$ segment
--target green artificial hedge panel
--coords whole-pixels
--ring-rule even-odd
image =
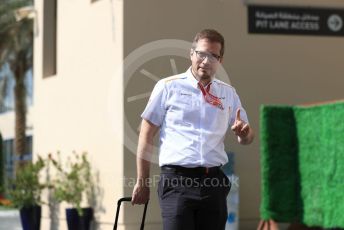
[[[334,103],[332,104],[318,105],[310,107],[266,106],[261,106],[261,158],[262,190],[261,215],[263,219],[272,219],[282,222],[288,222],[299,221],[310,226],[319,226],[327,228],[336,227],[344,227],[344,103]]]
[[[344,227],[344,102],[311,107],[294,107],[297,126],[297,133],[299,145],[299,167],[301,176],[300,181],[302,186],[301,195],[303,202],[303,213],[302,220],[306,225],[313,226],[321,226],[326,228],[339,227]]]
[[[262,106],[261,109],[261,159],[262,186],[261,205],[260,211],[262,219],[273,219],[282,222],[287,222],[296,219],[298,214],[299,190],[299,176],[297,164],[297,143],[295,121],[293,108],[285,106]]]

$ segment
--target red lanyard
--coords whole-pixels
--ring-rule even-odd
[[[223,110],[224,108],[220,99],[217,97],[213,95],[208,91],[210,91],[210,87],[211,83],[210,82],[206,88],[206,90],[200,82],[198,82],[198,85],[203,95],[206,102],[211,104]]]

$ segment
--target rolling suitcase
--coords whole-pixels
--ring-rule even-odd
[[[124,202],[131,202],[132,197],[122,197],[124,198],[120,198],[117,203],[117,209],[116,214],[115,221],[114,225],[113,230],[116,230],[117,229],[117,225],[120,209],[121,203]],[[146,204],[145,202],[144,209],[141,223],[140,230],[143,230],[144,228],[145,218],[148,204],[148,200]]]

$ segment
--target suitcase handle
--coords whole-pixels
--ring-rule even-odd
[[[120,198],[117,203],[117,208],[115,220],[114,226],[113,230],[116,230],[117,228],[117,224],[119,215],[120,207],[122,202],[131,202],[132,198],[133,197],[122,197],[124,198]],[[146,214],[148,203],[149,202],[148,200],[145,204],[143,214],[141,223],[140,230],[143,230],[144,228],[144,226]]]

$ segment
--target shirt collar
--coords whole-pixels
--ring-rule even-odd
[[[189,81],[194,88],[198,88],[198,81],[194,76],[192,72],[191,67],[189,67],[189,68],[185,73],[187,76],[188,81]],[[215,80],[214,76],[208,85],[209,84],[214,82]]]

